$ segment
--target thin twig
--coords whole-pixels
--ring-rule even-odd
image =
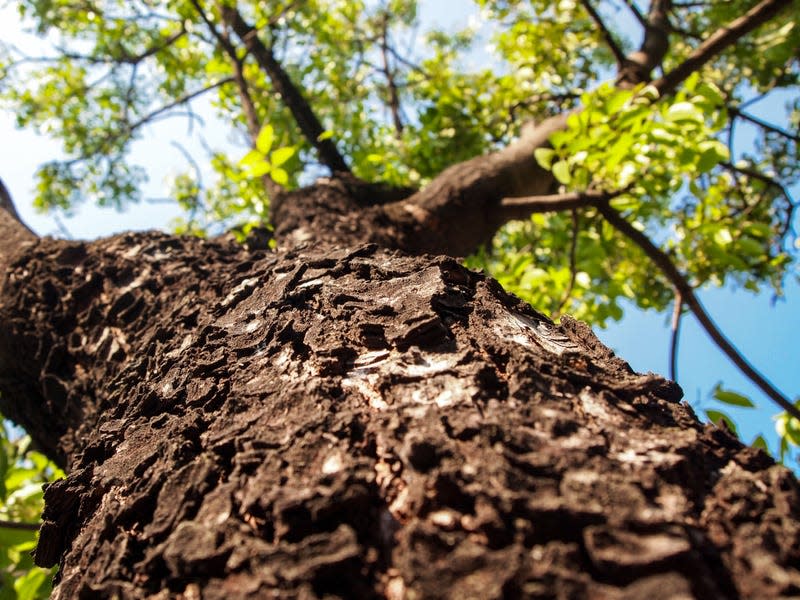
[[[782,136],[797,143],[800,143],[800,135],[793,133],[778,126],[768,122],[760,118],[745,112],[736,107],[728,107],[728,111],[735,117],[739,117],[743,119],[759,126],[767,130]]]
[[[558,305],[554,311],[554,318],[559,315],[570,298],[572,294],[577,274],[577,243],[579,235],[579,230],[578,213],[576,209],[571,209],[571,218],[572,226],[569,258],[570,278],[567,286]]]
[[[17,530],[32,531],[34,532],[39,531],[40,524],[36,523],[31,523],[11,521],[0,519],[0,528],[3,528]]]
[[[625,63],[626,56],[600,15],[589,0],[581,0],[581,3],[592,19],[600,30],[601,34],[610,50],[614,56],[618,66],[622,67]]]
[[[703,328],[715,343],[744,374],[781,408],[792,416],[800,420],[800,410],[796,407],[761,374],[754,368],[722,333],[705,310],[685,276],[678,269],[667,254],[656,246],[647,236],[634,227],[606,201],[599,201],[594,204],[598,210],[612,226],[642,249],[664,274],[679,293],[688,307],[695,316]]]
[[[639,9],[632,0],[625,0],[626,5],[634,16],[641,26],[645,27],[647,24],[645,17]]]
[[[682,316],[683,301],[682,296],[679,290],[675,289],[674,307],[671,325],[670,358],[670,379],[677,382],[677,359],[680,327]]]
[[[797,203],[787,187],[775,179],[767,175],[756,170],[745,167],[738,167],[729,162],[721,163],[722,167],[730,171],[756,179],[768,185],[777,189],[783,196],[786,202],[787,208],[787,215],[781,235],[782,238],[789,232],[793,225],[794,217],[796,211],[798,207]]]
[[[179,98],[158,108],[144,116],[127,128],[128,133],[132,132],[161,114],[170,110],[182,104],[184,104],[202,95],[207,92],[232,82],[234,81],[234,77],[226,77],[192,92],[186,94]]]
[[[238,55],[236,49],[231,41],[227,31],[224,33],[219,31],[215,25],[207,16],[199,0],[190,0],[211,33],[230,60],[234,73],[233,78],[237,86],[250,138],[251,147],[255,148],[261,126],[253,99],[243,71],[243,60]],[[276,182],[268,175],[263,175],[261,180],[269,196],[273,198],[285,188]]]
[[[146,49],[141,54],[131,54],[122,48],[121,56],[95,56],[69,52],[65,49],[57,48],[59,54],[59,58],[67,58],[71,60],[82,61],[92,64],[126,64],[135,66],[152,56],[168,48],[188,33],[182,24],[181,29],[177,32],[166,38],[160,44],[156,44]]]
[[[382,66],[381,71],[386,79],[389,93],[389,106],[392,117],[395,130],[395,134],[398,139],[401,137],[404,127],[401,115],[400,99],[395,74],[390,65],[388,55],[389,42],[388,37],[388,14],[384,13],[382,23],[382,29],[380,43],[382,62]]]

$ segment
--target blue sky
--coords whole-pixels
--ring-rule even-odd
[[[788,282],[785,298],[772,305],[769,291],[757,296],[744,290],[702,290],[700,297],[712,317],[736,346],[743,350],[749,361],[790,398],[796,398],[800,392],[800,360],[797,349],[800,332],[800,287],[793,280]],[[684,389],[686,401],[704,408],[722,408],[709,397],[716,382],[750,396],[760,405],[758,410],[730,410],[740,428],[744,441],[748,442],[759,433],[764,433],[774,449],[777,443],[771,418],[777,411],[762,393],[747,381],[700,329],[692,317],[687,315],[683,320],[678,368],[678,381]],[[52,216],[35,214],[31,206],[34,170],[44,161],[60,157],[61,153],[57,143],[29,132],[15,130],[13,114],[0,111],[0,173],[13,195],[24,220],[41,234],[63,235]],[[186,167],[180,152],[171,142],[177,142],[188,148],[199,148],[201,142],[216,141],[230,146],[226,129],[210,120],[207,130],[187,132],[186,122],[177,119],[163,122],[146,130],[143,139],[135,146],[132,159],[146,168],[150,176],[144,195],[152,199],[162,198],[166,190],[165,179]],[[669,326],[670,315],[643,312],[628,307],[624,320],[596,333],[636,370],[666,374],[668,370]],[[72,218],[62,220],[72,237],[86,239],[131,229],[168,228],[168,222],[179,214],[176,207],[167,203],[146,201],[122,213],[83,205]],[[422,16],[428,23],[465,25],[468,18],[467,13],[448,3],[428,2]],[[19,24],[13,7],[0,7],[0,39],[12,41],[18,38]],[[752,111],[772,120],[782,113],[781,101],[759,103]],[[462,8],[466,3],[458,0],[457,5]]]

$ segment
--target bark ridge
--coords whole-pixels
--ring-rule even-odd
[[[25,340],[29,347],[0,356],[4,408],[43,444],[54,438],[71,475],[48,488],[37,563],[62,565],[54,598],[642,598],[767,598],[800,594],[798,484],[790,472],[722,430],[699,424],[675,383],[636,373],[604,347],[586,326],[565,317],[558,326],[503,291],[496,282],[443,257],[412,257],[370,244],[353,247],[302,247],[279,253],[252,252],[224,243],[151,234],[126,234],[91,243],[40,241],[10,266],[0,312],[0,334],[6,340]],[[37,390],[19,382],[40,380]]]

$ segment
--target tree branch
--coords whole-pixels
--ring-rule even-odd
[[[639,23],[642,27],[646,27],[647,22],[644,16],[633,0],[625,0],[625,4],[629,9]]]
[[[670,379],[677,382],[677,361],[678,347],[680,327],[682,316],[683,300],[680,292],[676,288],[675,292],[674,307],[671,325],[670,356]]]
[[[670,93],[691,74],[710,61],[726,48],[735,43],[744,36],[769,20],[786,8],[792,5],[793,0],[763,0],[741,17],[737,18],[727,26],[719,29],[707,38],[678,66],[655,82],[654,85],[661,95]]]
[[[182,23],[180,30],[168,37],[164,39],[161,43],[155,44],[138,54],[131,54],[120,45],[121,56],[115,56],[99,57],[69,52],[62,48],[56,47],[60,57],[64,57],[74,60],[84,61],[91,64],[124,64],[136,66],[143,61],[169,47],[188,33]]]
[[[243,60],[239,58],[235,48],[231,42],[227,32],[223,33],[219,31],[213,22],[209,19],[199,1],[200,0],[191,0],[192,4],[223,51],[228,56],[234,73],[233,79],[237,86],[251,142],[251,147],[255,148],[256,143],[261,127],[256,108],[243,72]],[[276,182],[267,174],[260,178],[271,199],[285,188]]]
[[[762,128],[782,136],[797,143],[800,143],[800,135],[791,132],[743,111],[736,107],[729,106],[728,109],[729,113],[735,117],[739,117]]]
[[[598,201],[607,200],[616,195],[603,192],[586,191],[588,192],[576,192],[557,194],[529,196],[509,198],[503,198],[500,205],[503,216],[506,220],[523,219],[535,213],[556,212],[576,209],[588,206]]]
[[[31,523],[11,521],[0,519],[0,528],[10,529],[17,530],[32,531],[34,532],[38,531],[40,527],[40,523]]]
[[[621,64],[621,68],[616,83],[621,86],[633,86],[651,79],[651,73],[653,69],[660,65],[669,48],[669,33],[670,27],[668,14],[671,9],[671,0],[653,0],[644,25],[645,31],[644,37],[639,50],[628,55]]]
[[[725,162],[720,165],[726,169],[732,172],[756,179],[769,186],[777,189],[784,198],[786,205],[786,218],[783,229],[781,233],[781,238],[789,232],[792,227],[794,219],[794,215],[798,206],[794,198],[787,188],[787,187],[775,179],[767,175],[756,170],[745,167],[738,167],[729,162]]]
[[[34,241],[38,236],[22,222],[12,200],[11,196],[2,179],[0,179],[0,285],[1,287],[8,266],[17,252],[29,242]]]
[[[351,172],[349,167],[331,139],[319,139],[325,131],[313,110],[282,66],[275,58],[272,50],[261,41],[255,28],[246,23],[236,8],[222,5],[220,8],[224,22],[233,30],[269,77],[276,91],[292,114],[301,131],[308,141],[317,151],[321,162],[327,166],[334,172]]]
[[[156,109],[149,113],[130,125],[127,129],[129,134],[149,122],[156,117],[182,104],[184,104],[202,95],[207,92],[234,81],[234,77],[226,77],[199,89],[188,93],[183,96]]]
[[[382,65],[381,71],[387,80],[389,95],[389,105],[395,129],[395,133],[398,138],[401,136],[404,128],[401,116],[400,100],[395,75],[390,66],[389,60],[388,25],[388,14],[383,14],[382,29],[380,42]]]
[[[708,335],[714,342],[742,372],[779,406],[792,416],[800,420],[800,410],[796,407],[746,360],[743,356],[721,332],[705,310],[685,276],[680,272],[666,253],[660,249],[644,234],[634,227],[606,201],[595,202],[596,208],[611,225],[643,250],[669,280]]]
[[[571,235],[569,255],[570,278],[567,286],[558,305],[554,311],[552,317],[554,319],[559,316],[569,300],[573,292],[577,274],[577,244],[579,236],[579,222],[577,209],[571,209]]]
[[[607,45],[617,61],[618,68],[622,68],[626,61],[626,57],[624,53],[600,15],[589,0],[581,0],[581,3],[599,29]]]

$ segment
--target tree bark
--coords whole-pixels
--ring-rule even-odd
[[[638,375],[599,342],[587,327],[566,317],[557,326],[483,276],[446,257],[413,256],[373,244],[302,243],[289,225],[279,252],[251,252],[233,244],[152,233],[120,235],[91,243],[31,239],[8,259],[0,303],[0,409],[26,427],[40,446],[61,459],[69,475],[48,488],[36,563],[61,565],[53,598],[740,598],[770,598],[800,594],[800,489],[794,476],[759,450],[745,447],[727,431],[699,423],[675,384],[654,375]],[[387,191],[346,181],[319,184],[303,193],[308,204],[328,205],[340,230],[365,233],[355,218],[337,217],[334,199],[367,212],[402,202]],[[285,197],[275,216],[293,214]]]

